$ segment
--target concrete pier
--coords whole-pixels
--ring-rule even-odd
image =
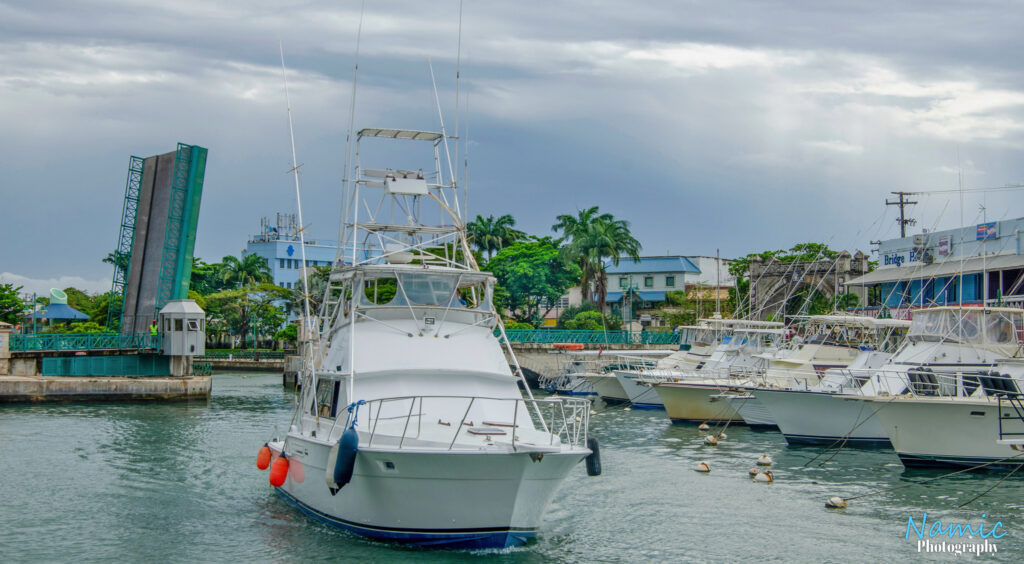
[[[208,400],[212,389],[212,380],[210,376],[166,377],[68,377],[8,376],[0,375],[0,403],[94,402],[117,401],[157,401]]]

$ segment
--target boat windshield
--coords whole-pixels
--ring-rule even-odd
[[[965,308],[961,310],[950,309],[920,310],[914,312],[908,338],[914,340],[937,341],[952,341],[971,344],[984,344],[1013,345],[1020,342],[1022,329],[1024,329],[1024,311],[1020,312],[1003,310],[987,310],[980,308]]]
[[[461,274],[445,272],[443,273],[395,273],[395,278],[380,278],[367,281],[360,306],[390,306],[437,307],[490,311],[493,289],[492,284],[478,277],[467,279]]]

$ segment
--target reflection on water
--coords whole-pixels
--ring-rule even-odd
[[[909,516],[973,523],[1002,521],[1007,535],[998,541],[997,561],[1018,561],[1024,545],[1024,476],[1015,476],[963,510],[957,507],[996,484],[1004,474],[960,475],[924,484],[914,483],[938,475],[933,472],[905,472],[891,450],[842,450],[828,461],[818,448],[788,448],[780,435],[731,425],[719,447],[706,447],[696,426],[672,426],[662,411],[609,409],[592,418],[592,433],[600,440],[604,475],[591,479],[581,464],[555,497],[537,541],[526,547],[486,553],[488,560],[507,562],[570,562],[659,560],[728,561],[741,560],[870,562],[893,557],[919,558],[915,543],[904,539]],[[279,375],[215,375],[214,391],[209,403],[0,406],[0,487],[4,502],[0,517],[0,553],[3,561],[101,561],[115,557],[141,561],[348,560],[439,562],[479,561],[482,553],[427,551],[368,541],[308,519],[272,493],[266,474],[255,469],[255,453],[277,424],[283,429],[289,417],[292,392],[281,387]],[[773,457],[776,481],[769,485],[751,482],[746,473],[764,452]],[[847,497],[900,486],[893,490],[856,500],[844,511],[825,510],[824,501],[833,494]],[[692,466],[703,459],[713,468],[709,474],[694,473]]]

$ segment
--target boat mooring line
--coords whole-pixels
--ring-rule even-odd
[[[1004,481],[1022,468],[1023,464],[1017,466],[1007,474],[1001,478],[998,482],[991,487],[975,497],[961,505],[960,504],[959,508],[967,507],[966,506],[994,490],[997,487]]]
[[[823,466],[834,458],[845,446],[853,432],[877,414],[877,412],[886,407],[900,396],[894,396],[881,407],[877,410],[873,410],[872,414],[861,421],[860,416],[867,401],[861,400],[861,409],[858,413],[857,419],[860,421],[850,429],[842,438],[837,440],[823,449],[819,454],[803,465],[804,469],[816,460],[822,455],[835,447],[835,452],[824,461],[817,466]]]
[[[908,487],[929,483],[933,481],[993,465],[1019,458],[1024,456],[1024,452],[999,460],[986,462],[972,467],[962,469],[935,477],[920,481],[914,481],[910,483],[888,488],[884,488],[863,494],[845,498],[841,498],[845,501],[849,501],[866,497],[880,493],[899,490]],[[986,494],[997,486],[1011,474],[1017,471],[1024,465],[1024,460],[1011,472],[990,489],[959,507],[963,507]]]

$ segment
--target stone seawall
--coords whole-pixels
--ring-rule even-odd
[[[120,377],[51,377],[29,376],[0,376],[0,403],[92,402],[117,401],[162,401],[209,400],[213,381],[210,376],[174,377],[148,377],[142,378]]]

